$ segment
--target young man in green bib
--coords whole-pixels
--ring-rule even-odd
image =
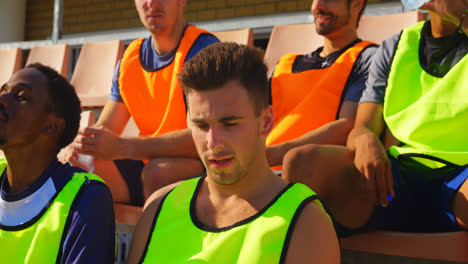
[[[320,147],[288,157],[290,166],[284,171],[317,191],[339,224],[342,235],[378,229],[413,232],[445,232],[468,228],[468,144],[466,133],[468,117],[467,85],[468,69],[468,37],[465,32],[468,9],[468,2],[464,0],[434,0],[412,1],[406,0],[404,4],[429,11],[431,20],[419,23],[384,41],[374,57],[366,87],[360,102],[354,127],[348,137],[347,147]],[[312,171],[298,165],[301,159],[318,160]],[[319,158],[314,154],[319,148],[322,154]]]
[[[111,193],[100,178],[79,168],[60,163],[56,157],[58,152],[72,141],[78,132],[81,111],[80,102],[72,85],[52,68],[38,64],[32,64],[14,74],[0,89],[0,148],[6,156],[0,159],[0,257],[1,263],[113,263],[115,247],[115,222]]]
[[[273,126],[272,108],[268,104],[266,67],[261,52],[254,48],[233,43],[219,43],[206,48],[185,64],[180,76],[188,106],[187,121],[200,157],[207,171],[206,177],[197,178],[164,188],[152,195],[136,229],[129,256],[129,263],[185,263],[189,262],[200,263],[339,263],[339,248],[337,238],[330,220],[314,192],[303,184],[289,184],[272,172],[266,160],[265,139]]]

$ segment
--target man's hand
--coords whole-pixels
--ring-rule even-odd
[[[73,147],[75,148],[78,153],[85,154],[93,156],[97,159],[106,160],[112,160],[124,158],[122,147],[122,139],[116,134],[110,130],[103,127],[94,128],[93,127],[80,128],[78,135],[73,143]]]
[[[65,163],[69,162],[72,166],[79,167],[83,168],[89,171],[93,170],[93,168],[88,167],[93,164],[85,164],[81,161],[86,161],[85,159],[81,158],[77,150],[74,145],[74,142],[73,142],[61,150],[57,156],[57,157],[60,162],[65,164]]]
[[[354,160],[355,166],[365,177],[367,181],[369,190],[371,197],[376,197],[376,201],[379,201],[382,206],[385,207],[388,205],[387,193],[394,197],[393,182],[391,167],[384,148],[379,139],[372,133],[365,133],[356,138],[355,145],[355,158]]]

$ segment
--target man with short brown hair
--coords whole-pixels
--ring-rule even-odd
[[[265,153],[265,139],[273,125],[272,107],[268,105],[266,67],[263,62],[263,54],[253,47],[229,43],[219,43],[204,49],[185,65],[180,75],[188,106],[188,124],[199,155],[206,168],[207,176],[184,181],[177,185],[169,186],[154,193],[136,228],[130,251],[129,262],[179,263],[194,262],[217,263],[339,263],[339,247],[332,223],[313,191],[301,184],[289,184],[270,170]]]

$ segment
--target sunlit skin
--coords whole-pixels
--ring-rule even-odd
[[[350,23],[351,14],[350,13],[348,0],[315,0],[312,4],[311,9],[312,15],[313,13],[316,29],[318,34],[323,35],[328,35],[332,33],[346,29],[346,25]]]
[[[182,11],[183,6],[185,5],[185,1],[175,0],[135,0],[136,9],[143,24],[149,31],[153,33],[157,33],[161,31],[166,31],[175,24],[177,19],[179,19],[178,16]]]
[[[1,147],[4,151],[8,151],[13,148],[29,145],[39,138],[44,123],[48,116],[46,110],[46,106],[49,99],[46,84],[46,78],[38,71],[34,69],[23,69],[12,76],[11,79],[0,88],[0,143]]]
[[[249,98],[247,92],[238,81],[230,81],[219,89],[201,92],[193,91],[188,94],[188,106],[189,112],[188,125],[192,132],[192,136],[202,161],[206,168],[208,177],[207,181],[212,181],[221,185],[231,185],[241,183],[248,174],[254,175],[264,170],[266,165],[265,156],[264,140],[266,135],[262,132],[264,112],[272,113],[269,107],[259,115],[255,113],[253,105]]]
[[[12,76],[9,81],[0,88],[0,147],[4,152],[9,164],[7,168],[7,175],[9,183],[8,192],[19,192],[29,186],[39,177],[42,172],[55,158],[57,151],[57,145],[58,139],[64,128],[64,120],[56,116],[48,111],[50,100],[46,77],[36,69],[27,68],[19,71]],[[29,166],[24,166],[26,160]]]
[[[143,24],[151,33],[154,48],[159,55],[164,55],[171,51],[179,40],[180,36],[181,36],[186,23],[183,16],[183,9],[187,0],[135,0],[136,9]]]

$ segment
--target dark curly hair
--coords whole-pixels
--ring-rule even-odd
[[[64,119],[65,123],[65,128],[57,143],[57,151],[58,151],[72,142],[77,135],[80,123],[81,108],[81,104],[73,86],[68,81],[68,80],[61,75],[55,70],[50,67],[37,63],[26,65],[26,68],[32,68],[37,70],[45,76],[47,80],[47,85],[51,101],[48,107],[48,111],[55,114],[59,117]]]

